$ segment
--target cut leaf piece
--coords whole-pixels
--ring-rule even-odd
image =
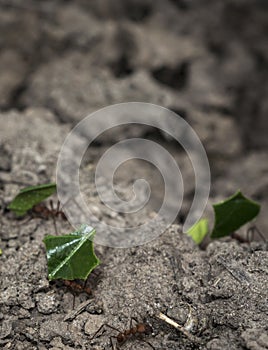
[[[66,235],[58,236],[47,235],[44,239],[46,250],[48,269],[48,276],[49,280],[60,279],[70,280],[79,279],[86,280],[91,271],[101,263],[94,253],[93,244],[93,240],[96,230],[89,226],[84,224],[78,230]]]
[[[192,238],[196,244],[200,244],[203,240],[206,235],[207,235],[208,231],[208,220],[206,219],[201,219],[195,224],[187,231],[187,234],[192,237]]]
[[[232,233],[246,223],[250,221],[257,216],[260,210],[260,205],[252,200],[247,198],[239,191],[226,200],[219,203],[213,205],[214,210],[215,214],[215,221],[213,230],[210,238],[218,238],[226,236]]]
[[[54,183],[49,183],[51,184],[46,184],[34,186],[30,186],[23,189],[18,194],[9,205],[7,209],[14,211],[17,216],[21,216],[26,214],[28,210],[32,209],[34,205],[38,204],[56,192],[56,184]]]

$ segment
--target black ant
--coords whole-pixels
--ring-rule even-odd
[[[136,319],[132,317],[130,321],[130,327],[124,331],[120,331],[114,327],[108,324],[103,324],[91,338],[92,339],[94,339],[99,332],[105,327],[107,327],[118,332],[117,336],[111,336],[110,339],[113,350],[116,350],[116,345],[121,346],[129,339],[134,336],[148,345],[153,349],[155,350],[155,348],[153,345],[141,338],[141,336],[145,335],[149,335],[153,333],[153,329],[152,328],[149,324],[145,323],[141,323],[136,320]],[[112,340],[113,338],[117,340],[115,346]],[[133,320],[137,323],[134,327],[133,325]]]

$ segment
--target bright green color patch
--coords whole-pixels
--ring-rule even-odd
[[[0,247],[0,257],[2,254],[2,249]]]
[[[214,228],[211,235],[211,238],[218,238],[226,236],[232,233],[246,223],[250,221],[257,216],[260,210],[260,205],[257,203],[247,198],[239,191],[230,197],[226,200],[214,205],[213,206],[215,214],[215,221]]]
[[[22,216],[26,214],[28,210],[32,209],[34,205],[38,204],[56,192],[56,184],[52,183],[48,184],[27,187],[21,190],[19,193],[13,200],[7,208],[13,211],[14,211],[17,216]]]
[[[195,224],[187,231],[187,234],[192,237],[192,238],[196,244],[200,244],[203,240],[206,235],[207,235],[208,231],[208,220],[206,219],[201,219]]]
[[[57,236],[47,235],[44,239],[46,250],[48,269],[48,280],[61,279],[71,280],[78,279],[86,280],[88,276],[95,267],[98,266],[100,262],[94,253],[93,244],[93,239],[96,231],[91,227],[87,225],[82,225],[78,230],[67,235]]]

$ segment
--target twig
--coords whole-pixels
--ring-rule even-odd
[[[220,255],[217,259],[217,260],[235,279],[241,283],[248,285],[250,285],[250,278],[246,272],[241,268],[239,267],[237,263],[233,263],[233,264],[225,262],[225,261]]]
[[[86,300],[86,301],[80,304],[76,309],[71,311],[70,313],[65,316],[64,321],[72,320],[84,310],[92,301],[93,300]]]
[[[188,331],[182,326],[180,325],[176,322],[167,316],[160,312],[155,316],[158,318],[162,320],[175,328],[181,332],[190,340],[195,343],[200,344],[202,343],[202,340],[199,338],[195,336]]]

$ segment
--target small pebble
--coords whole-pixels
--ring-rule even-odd
[[[37,308],[40,313],[46,314],[50,314],[56,311],[59,304],[58,299],[57,301],[57,296],[54,291],[50,291],[46,293],[41,293],[37,294],[36,298],[37,304]]]

